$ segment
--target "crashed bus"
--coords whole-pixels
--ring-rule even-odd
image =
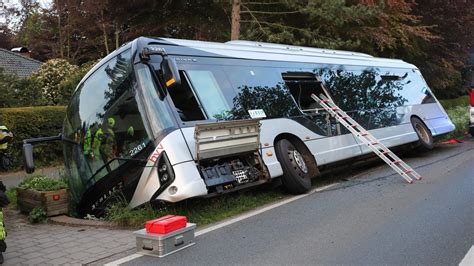
[[[401,60],[378,58],[363,53],[244,41],[220,43],[173,39],[140,37],[118,49],[103,59],[86,74],[75,91],[68,107],[62,134],[56,137],[24,141],[26,169],[31,172],[34,168],[31,152],[33,142],[49,140],[63,141],[65,162],[72,198],[80,215],[102,213],[113,196],[119,191],[133,208],[153,201],[176,202],[191,198],[212,196],[279,180],[288,191],[295,194],[308,192],[311,187],[311,179],[319,174],[320,169],[341,161],[367,154],[371,151],[310,98],[311,93],[328,96],[343,110],[388,147],[413,144],[429,149],[433,147],[433,138],[454,131],[454,125],[427,85],[417,67]]]

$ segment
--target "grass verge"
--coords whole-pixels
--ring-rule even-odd
[[[285,198],[288,194],[278,189],[274,191],[263,191],[258,189],[243,191],[223,195],[218,197],[205,199],[190,199],[179,203],[154,206],[147,204],[143,207],[134,209],[130,208],[124,200],[112,205],[108,210],[106,216],[106,220],[111,221],[122,227],[143,228],[146,221],[169,214],[180,215],[187,216],[188,220],[201,226],[222,220],[269,203]]]
[[[454,131],[442,137],[440,140],[441,141],[452,139],[461,136],[459,135],[463,135],[468,131],[469,119],[469,107],[466,105],[462,105],[460,106],[456,106],[445,109],[448,114],[449,117],[455,126],[456,128]]]

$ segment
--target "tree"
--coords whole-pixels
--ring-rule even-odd
[[[434,88],[438,95],[444,97],[456,97],[467,92],[462,85],[461,72],[464,68],[468,57],[468,50],[474,47],[474,1],[452,0],[447,1],[435,0],[431,1],[425,0],[417,0],[417,4],[414,9],[414,13],[422,18],[421,20],[424,25],[432,25],[429,31],[440,37],[429,42],[416,42],[413,44],[419,46],[421,50],[427,51],[427,56],[421,56],[417,54],[411,55],[406,55],[406,58],[417,64],[425,75],[429,84]]]
[[[3,25],[1,26],[0,27],[0,48],[3,48],[9,50],[15,46],[14,35],[14,34],[7,26]]]

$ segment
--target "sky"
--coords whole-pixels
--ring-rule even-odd
[[[0,0],[0,2],[2,2],[4,6],[8,8],[17,7],[17,8],[20,7],[20,0]],[[38,2],[42,8],[46,8],[50,6],[51,5],[53,0],[31,0],[37,2]],[[6,23],[6,19],[3,13],[4,12],[0,12],[0,25],[4,25]],[[7,25],[9,28],[13,28],[15,18],[12,18],[12,22]]]
[[[52,0],[33,0],[35,1],[39,3],[40,3],[41,7],[45,7],[44,8],[49,6],[52,2]],[[20,1],[21,0],[3,0],[3,2],[8,2],[15,5],[19,5]]]

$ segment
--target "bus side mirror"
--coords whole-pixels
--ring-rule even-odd
[[[166,87],[169,89],[180,85],[181,83],[178,67],[175,60],[166,56],[164,56],[163,60],[161,63],[161,68]]]
[[[26,143],[24,143],[23,146],[23,155],[25,171],[29,174],[33,173],[35,169],[34,165],[33,152],[33,148],[32,144]]]

